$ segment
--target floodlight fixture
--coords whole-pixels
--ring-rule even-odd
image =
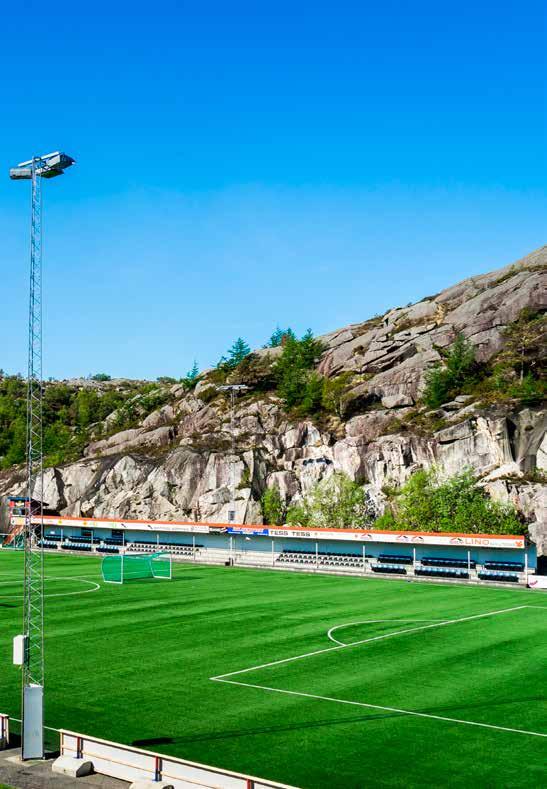
[[[33,170],[37,176],[48,179],[64,174],[64,170],[76,163],[73,158],[62,152],[58,151],[38,156],[20,163],[15,167],[10,169],[10,178],[13,180],[32,180]]]

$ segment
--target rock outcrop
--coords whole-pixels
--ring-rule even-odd
[[[378,512],[383,511],[385,486],[402,485],[415,470],[436,464],[450,475],[467,466],[477,471],[492,496],[513,501],[528,518],[540,547],[544,545],[546,517],[545,486],[532,479],[547,468],[546,410],[539,406],[523,407],[514,403],[485,407],[471,397],[460,396],[434,413],[418,408],[427,368],[441,358],[441,353],[461,332],[475,347],[477,360],[486,362],[504,347],[504,328],[516,320],[524,307],[541,311],[546,305],[547,246],[506,268],[469,279],[408,307],[391,309],[385,315],[329,333],[321,338],[326,348],[318,368],[324,377],[351,374],[351,385],[344,401],[344,413],[318,425],[308,418],[291,422],[274,394],[242,398],[237,404],[235,419],[235,455],[231,454],[230,414],[224,396],[216,392],[207,376],[190,392],[178,384],[170,388],[170,403],[147,416],[138,427],[88,444],[82,461],[46,471],[43,496],[50,508],[75,515],[227,521],[232,467],[235,474],[237,521],[262,522],[260,496],[274,482],[287,502],[295,502],[323,477],[341,469],[353,479],[365,483]],[[17,470],[0,474],[0,494],[22,490],[23,482]],[[423,418],[416,423],[411,420],[418,412]],[[256,354],[263,360],[268,352],[261,351]]]

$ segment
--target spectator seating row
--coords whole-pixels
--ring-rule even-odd
[[[413,557],[409,555],[399,555],[383,554],[379,554],[377,561],[383,563],[412,564],[413,562]]]
[[[45,539],[43,540],[39,540],[38,543],[39,546],[48,549],[55,549],[55,551],[58,547],[58,543],[49,539]]]
[[[90,552],[92,551],[92,546],[93,545],[74,541],[66,541],[61,544],[61,548],[65,550],[81,551],[85,551]]]
[[[334,555],[327,557],[322,556],[320,559],[321,566],[330,566],[353,567],[362,567],[363,563],[363,557],[356,554]]]
[[[419,576],[436,577],[443,577],[461,579],[469,579],[469,574],[467,570],[465,570],[447,567],[415,567],[415,575]]]
[[[443,557],[423,557],[420,561],[422,566],[443,567],[453,567],[468,568],[468,562],[467,559],[462,559]],[[476,564],[475,560],[470,560],[469,567],[475,568]]]
[[[316,554],[311,552],[306,552],[298,550],[292,551],[285,550],[278,556],[278,561],[283,562],[299,562],[306,563],[309,561],[315,562],[316,558]]]
[[[282,563],[316,564],[316,559],[315,553],[306,553],[299,551],[293,552],[284,552],[279,555],[277,562]]]
[[[194,552],[194,547],[192,544],[178,543],[164,543],[136,541],[127,545],[127,552],[150,553],[154,553],[158,551],[166,551],[176,555],[188,556],[192,556]],[[203,548],[203,544],[195,544],[196,550]]]
[[[519,582],[519,578],[517,574],[509,572],[495,571],[479,571],[477,575],[479,579],[487,581],[508,582]]]
[[[318,562],[321,567],[351,567],[362,566],[363,558],[359,554],[346,552],[345,553],[323,552],[319,552],[316,556],[316,552],[292,551],[284,550],[277,558],[277,563],[291,563],[316,565]]]
[[[102,546],[98,546],[96,550],[97,550],[98,553],[119,554],[120,550],[119,551],[119,547],[111,545],[106,545]]]
[[[371,565],[371,571],[378,573],[401,574],[407,574],[406,567],[400,564],[386,564],[383,563]]]
[[[524,564],[520,562],[504,561],[486,561],[484,564],[484,568],[487,570],[498,570],[505,571],[522,572],[524,569]]]

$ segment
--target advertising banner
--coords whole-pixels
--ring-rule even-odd
[[[332,530],[294,529],[285,528],[273,529],[269,528],[269,535],[277,538],[290,537],[319,540],[334,540],[355,541],[369,543],[387,543],[417,545],[431,545],[525,549],[525,537],[503,537],[496,535],[446,534],[438,534],[414,532],[360,531]]]
[[[533,576],[528,578],[528,586],[530,589],[543,590],[547,590],[547,576]]]
[[[270,532],[268,528],[249,527],[239,526],[234,527],[230,527],[226,530],[228,534],[233,534],[249,536],[269,536],[271,532]]]

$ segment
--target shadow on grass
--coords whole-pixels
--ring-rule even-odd
[[[135,747],[146,747],[172,744],[176,741],[170,737],[156,737],[152,738],[135,740],[130,744]]]
[[[351,716],[321,719],[316,721],[297,721],[285,724],[247,728],[199,734],[193,736],[170,738],[158,738],[157,744],[180,744],[220,740],[264,734],[270,734],[303,730],[318,729],[323,727],[388,720],[396,718],[408,717],[408,713],[391,711],[373,712],[367,714],[358,714]],[[515,704],[537,702],[544,702],[544,697],[540,695],[508,700],[487,701],[478,703],[411,709],[407,712],[415,712],[419,714],[442,716],[447,713],[457,711],[459,716],[463,715],[465,711],[484,707],[491,708]],[[476,721],[488,725],[488,721]],[[499,724],[492,723],[492,725],[504,725],[503,722]]]

